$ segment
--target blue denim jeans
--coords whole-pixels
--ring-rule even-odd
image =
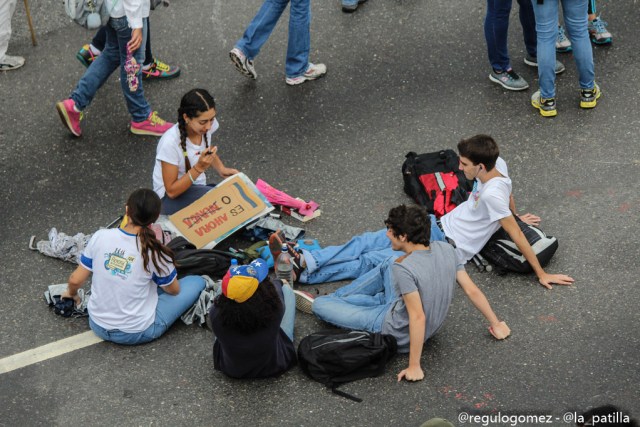
[[[151,32],[149,18],[144,18],[145,23],[147,26],[147,34],[145,48],[144,65],[150,65],[154,60],[151,47]],[[103,50],[106,44],[106,26],[101,26],[95,34],[91,42],[94,47],[101,51]]]
[[[120,82],[128,110],[134,122],[141,122],[147,119],[152,111],[144,95],[141,70],[138,74],[139,83],[138,88],[134,93],[129,90],[124,66],[127,54],[127,44],[131,38],[131,30],[126,17],[110,19],[106,28],[106,43],[101,55],[92,62],[79,82],[70,97],[75,103],[76,107],[80,110],[84,110],[92,101],[99,88],[104,84],[112,73],[119,67],[120,71]],[[146,45],[147,33],[147,20],[143,20],[143,36],[142,47],[135,52],[134,56],[140,66],[144,63],[145,53],[144,46]]]
[[[492,67],[497,71],[506,71],[511,68],[510,59],[507,44],[507,39],[509,24],[509,19],[512,6],[512,0],[487,0],[487,11],[484,24],[484,29],[488,52],[488,56]],[[519,5],[519,16],[523,32],[525,46],[528,54],[534,57],[537,57],[536,25],[535,18],[531,2],[533,0],[517,0]]]
[[[358,278],[391,257],[396,258],[404,254],[391,248],[390,240],[386,236],[386,228],[375,232],[368,232],[355,236],[344,245],[327,247],[319,250],[309,251],[302,249],[307,268],[302,273],[299,281],[304,284],[314,284]],[[445,241],[445,236],[436,223],[435,216],[430,215],[431,223],[431,234],[430,241]]]
[[[174,322],[187,310],[196,302],[205,286],[205,280],[200,276],[186,276],[179,280],[180,286],[180,291],[178,295],[170,295],[158,287],[158,303],[157,303],[154,323],[144,331],[136,333],[129,333],[118,330],[108,330],[98,325],[92,321],[89,312],[89,324],[94,333],[104,340],[126,345],[133,345],[140,344],[152,341],[163,335]]]
[[[391,266],[397,256],[392,255],[346,286],[340,288],[334,293],[316,298],[312,304],[313,313],[319,318],[327,322],[346,329],[366,330],[373,332],[380,332],[386,315],[396,301],[400,297],[393,288],[391,278]]]
[[[286,7],[290,2],[290,15],[289,20],[288,43],[285,72],[287,77],[297,77],[305,73],[309,65],[310,35],[311,9],[309,0],[265,0],[262,6],[245,31],[243,36],[235,45],[246,55],[249,60],[253,60],[259,53],[262,46],[266,42]]]
[[[173,199],[169,197],[165,194],[161,200],[162,203],[161,208],[161,215],[171,215],[188,206],[200,198],[213,189],[216,185],[191,185],[184,193]]]
[[[541,98],[555,98],[555,65],[556,55],[555,44],[557,35],[558,3],[562,1],[564,23],[573,48],[573,54],[579,74],[579,84],[581,89],[590,89],[594,87],[594,81],[595,77],[592,47],[589,38],[587,26],[588,19],[587,10],[587,0],[545,0],[542,5],[533,0],[533,8],[535,13],[538,45],[538,69]]]
[[[281,322],[280,327],[291,340],[293,343],[294,338],[295,308],[295,295],[292,289],[289,285],[285,284],[282,287],[284,299],[283,303],[285,308],[285,311]]]

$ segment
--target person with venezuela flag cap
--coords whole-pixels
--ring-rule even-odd
[[[247,265],[232,266],[222,280],[222,293],[216,297],[209,313],[210,322],[215,336],[213,350],[214,368],[233,378],[260,378],[278,376],[296,364],[296,356],[293,341],[293,333],[295,317],[295,295],[290,285],[278,279],[271,281],[268,277],[268,267],[266,261],[258,259]]]

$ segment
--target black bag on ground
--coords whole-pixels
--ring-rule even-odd
[[[221,279],[229,269],[232,258],[237,258],[233,253],[212,249],[198,249],[192,244],[182,237],[176,237],[170,241],[167,245],[174,253],[176,270],[179,278],[189,275],[209,275],[213,280]]]
[[[363,400],[337,389],[341,384],[369,377],[375,377],[383,374],[387,363],[397,353],[397,343],[394,336],[364,331],[323,330],[304,337],[301,341],[298,348],[298,362],[303,371],[311,378],[326,385],[334,393],[358,402]]]
[[[503,274],[509,271],[520,273],[529,273],[533,271],[531,266],[526,260],[515,244],[505,230],[501,227],[490,239],[480,252],[491,264],[495,266],[497,274]],[[543,231],[536,227],[525,223],[516,216],[516,221],[532,248],[542,267],[546,266],[554,255],[558,248],[558,242],[556,238],[552,236],[547,236]]]
[[[466,179],[463,172],[459,169],[459,158],[453,150],[448,149],[442,151],[417,155],[414,151],[408,153],[402,167],[405,193],[411,197],[419,204],[427,208],[427,210],[438,218],[449,212],[468,198],[469,193],[472,189],[472,182]]]

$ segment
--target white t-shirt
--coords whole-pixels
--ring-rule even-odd
[[[477,179],[474,184],[474,190],[468,200],[458,206],[452,211],[442,217],[441,221],[445,235],[454,241],[456,248],[456,253],[459,261],[465,263],[481,250],[490,238],[500,227],[500,220],[513,214],[508,207],[512,190],[512,182],[508,176],[508,169],[505,161],[499,157],[496,162],[496,168],[503,177],[496,177],[491,179],[484,184]]]
[[[160,271],[156,269],[151,259],[149,265],[149,273],[144,268],[143,259],[139,249],[138,237],[121,229],[103,229],[94,233],[80,258],[80,264],[93,273],[91,295],[88,304],[89,315],[96,324],[108,330],[117,329],[127,333],[143,332],[155,321],[155,313],[158,299],[157,286],[171,285],[177,274],[174,264],[159,259]]]
[[[178,166],[178,179],[185,175],[186,169],[184,155],[180,142],[180,133],[178,128],[178,124],[176,124],[163,134],[159,141],[157,148],[155,164],[153,174],[153,188],[160,198],[164,197],[166,192],[162,176],[162,161],[173,165]],[[187,137],[186,142],[187,155],[192,167],[197,163],[201,153],[206,147],[203,137],[200,145],[195,145]],[[212,135],[219,127],[218,119],[214,119],[213,125],[207,134],[207,138],[211,147],[211,139]],[[203,172],[195,180],[195,185],[206,185],[206,176]]]

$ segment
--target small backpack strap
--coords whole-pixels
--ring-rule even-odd
[[[363,400],[359,398],[343,391],[336,389],[339,387],[339,383],[338,385],[333,385],[331,386],[331,390],[333,393],[351,400],[359,403]]]

